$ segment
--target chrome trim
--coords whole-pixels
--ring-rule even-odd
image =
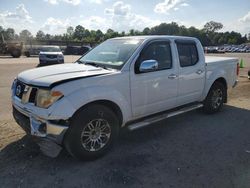
[[[158,69],[158,62],[155,60],[147,60],[143,61],[140,65],[139,70],[142,74],[143,73],[154,71]]]
[[[203,73],[203,70],[200,69],[195,72],[199,75]]]
[[[25,87],[21,101],[24,105],[25,104],[29,102],[30,94],[32,90],[32,87],[25,85]]]
[[[104,147],[105,147],[108,142],[109,142],[111,133],[111,129],[110,125],[107,120],[103,119],[93,119],[95,120],[91,120],[84,128],[81,134],[81,143],[84,148],[89,152],[98,151]]]
[[[168,79],[176,79],[178,76],[175,74],[170,74],[168,77]]]
[[[36,87],[30,86],[20,81],[18,82],[21,82],[24,86],[24,90],[22,96],[22,98],[19,98],[22,104],[26,104],[29,103],[30,96],[32,91],[32,89],[36,88],[39,89]],[[13,90],[12,95],[15,96],[16,96],[15,89],[16,91],[16,85],[18,81],[17,79],[15,80],[14,81],[12,85],[12,92]]]
[[[184,113],[197,109],[204,107],[203,106],[203,104],[196,104],[191,106],[185,107],[176,111],[171,112],[167,112],[163,114],[147,119],[141,122],[135,123],[128,126],[128,129],[131,131],[147,126],[153,123],[155,123],[157,122],[165,119],[168,118]]]

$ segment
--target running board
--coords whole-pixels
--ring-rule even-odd
[[[149,118],[140,122],[135,123],[128,126],[128,129],[131,131],[147,126],[151,124],[165,119],[171,117],[188,112],[199,108],[203,107],[203,104],[194,104],[196,105],[187,106],[189,107],[184,107],[175,111],[171,112],[169,112]]]

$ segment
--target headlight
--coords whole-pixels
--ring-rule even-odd
[[[60,91],[54,91],[42,89],[39,89],[37,93],[36,100],[36,106],[43,108],[47,108],[52,105],[52,104],[64,96],[63,95]]]
[[[61,54],[59,55],[58,56],[59,59],[63,59],[65,57]]]

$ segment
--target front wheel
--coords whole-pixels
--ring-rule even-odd
[[[210,90],[204,102],[204,105],[203,109],[206,113],[211,114],[219,111],[222,107],[225,100],[227,94],[226,93],[226,88],[223,84],[219,82],[215,82],[210,89]]]
[[[21,55],[21,50],[19,49],[13,49],[11,52],[12,57],[15,58],[19,58]]]
[[[24,53],[26,57],[30,57],[30,53],[27,51]]]
[[[71,125],[65,136],[64,143],[66,150],[73,156],[79,159],[85,159],[90,160],[98,158],[104,154],[110,149],[113,142],[118,134],[119,126],[119,122],[116,116],[113,111],[106,107],[102,105],[91,105],[79,111],[73,116]]]

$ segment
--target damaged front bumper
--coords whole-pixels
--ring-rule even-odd
[[[68,129],[68,125],[64,125],[58,124],[54,121],[47,120],[37,117],[30,112],[21,108],[16,105],[13,105],[13,116],[16,121],[23,129],[27,134],[40,138],[37,143],[40,147],[41,151],[46,155],[52,157],[56,157],[60,152],[62,148],[62,144],[65,133]]]

